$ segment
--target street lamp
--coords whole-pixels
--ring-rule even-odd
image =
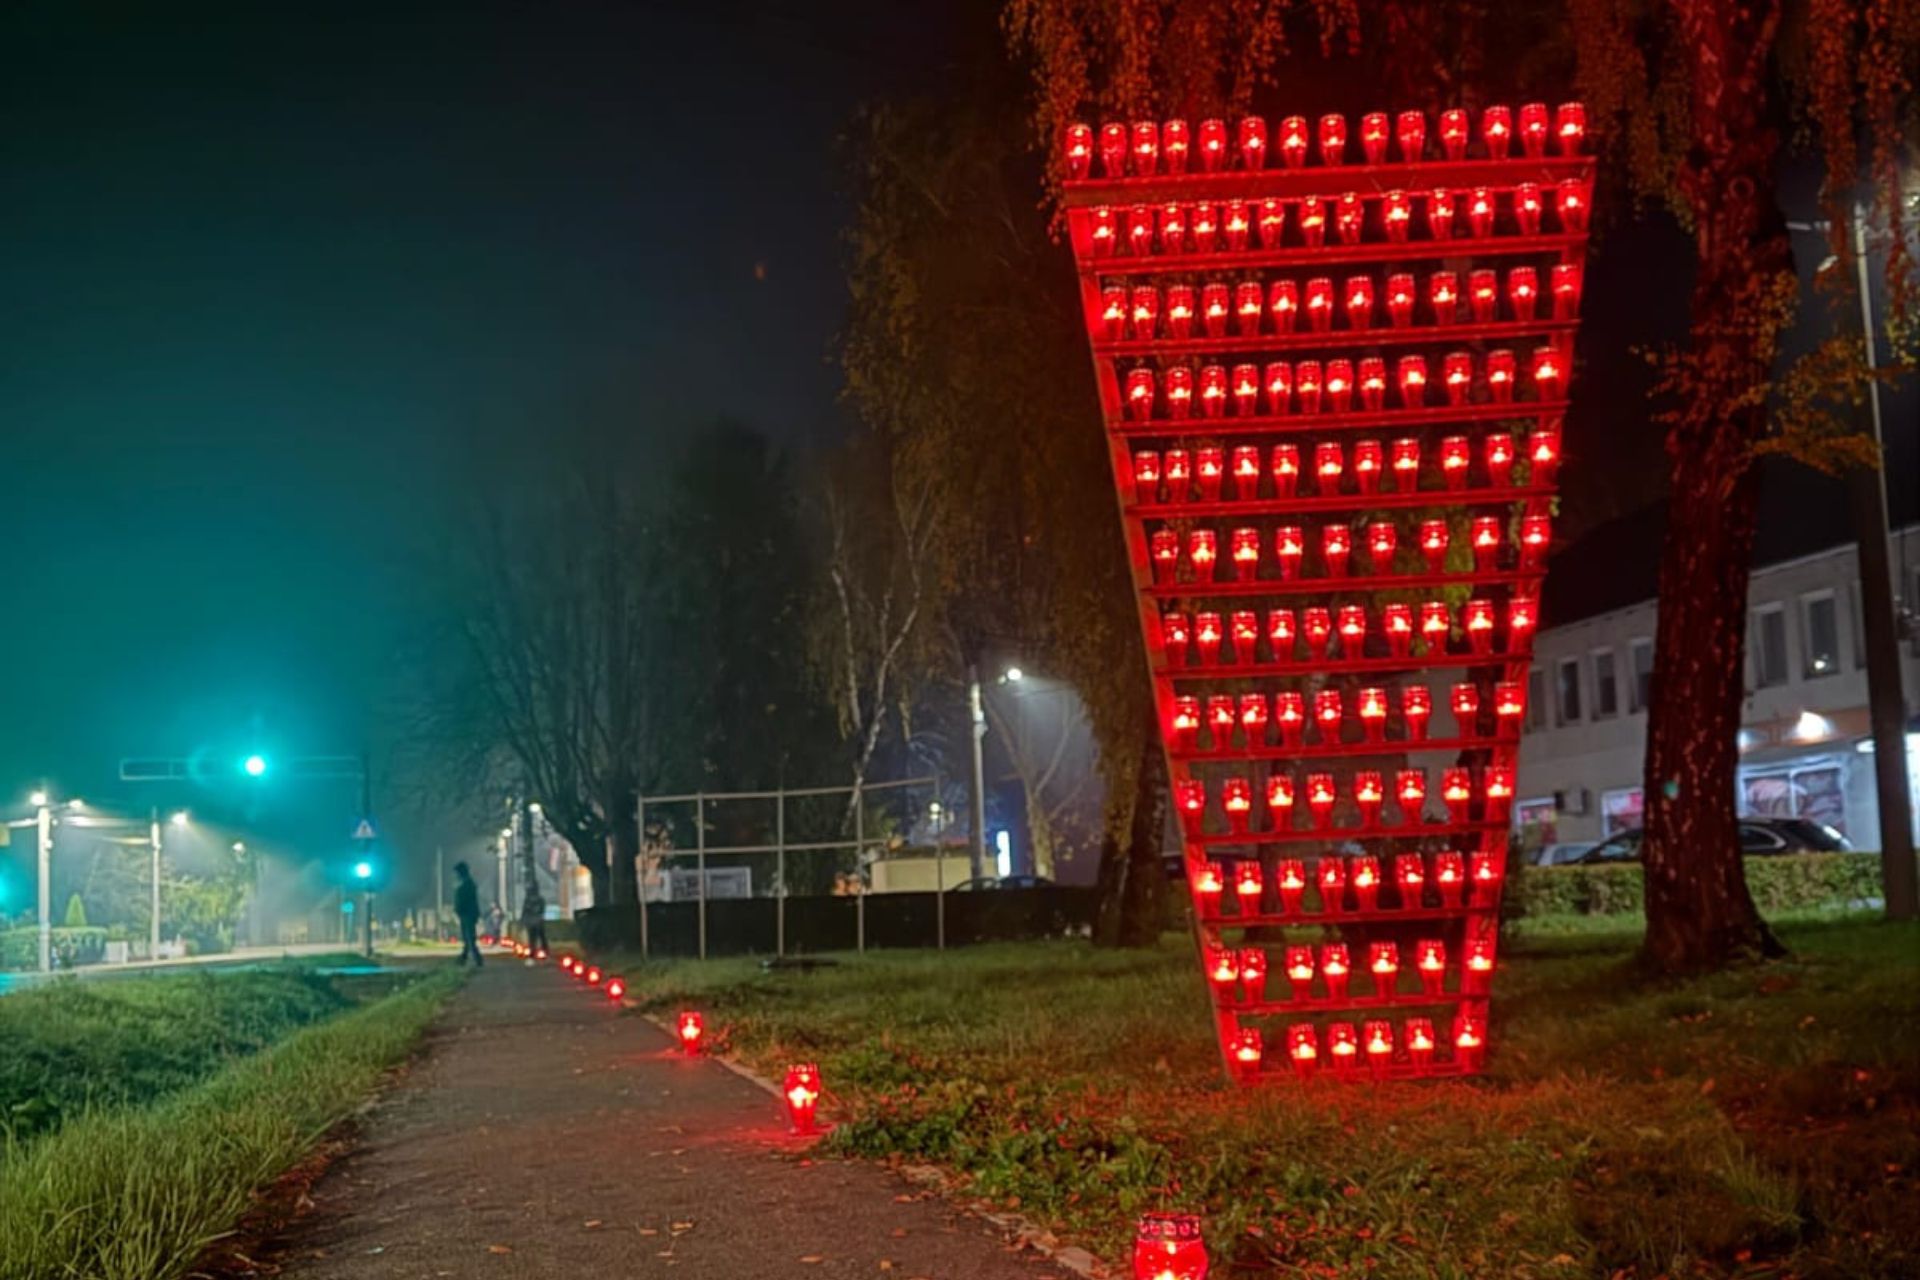
[[[48,793],[44,790],[36,790],[29,795],[29,805],[36,808],[43,808],[47,806],[49,801]]]
[[[241,766],[244,773],[251,778],[260,778],[265,776],[269,769],[269,763],[266,757],[258,753],[253,753],[245,757]]]
[[[1002,678],[1004,683],[1016,683],[1024,679],[1024,673],[1019,666],[1010,666],[1005,671]]]
[[[177,828],[184,828],[189,824],[190,816],[187,810],[181,810],[173,813],[170,818],[170,824]]]

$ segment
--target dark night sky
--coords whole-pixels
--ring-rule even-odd
[[[844,296],[837,234],[847,212],[835,134],[861,99],[908,84],[939,57],[925,8],[868,0],[767,6],[560,5],[108,7],[62,2],[9,6],[0,20],[0,434],[0,537],[8,581],[0,640],[0,805],[45,776],[64,794],[107,795],[121,754],[231,752],[253,740],[284,753],[358,751],[396,642],[419,613],[410,569],[478,474],[500,484],[526,452],[573,430],[666,435],[727,415],[796,441],[832,424],[836,378],[825,360]],[[327,798],[328,822],[348,819],[351,798]],[[254,815],[267,825],[292,802],[274,798]]]

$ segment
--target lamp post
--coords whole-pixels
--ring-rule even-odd
[[[48,793],[43,789],[30,795],[30,803],[36,808],[37,860],[38,970],[43,973],[51,971],[50,869],[52,846],[52,816]]]

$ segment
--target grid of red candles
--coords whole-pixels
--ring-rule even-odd
[[[1473,1072],[1483,1056],[1514,780],[1580,314],[1593,181],[1584,107],[1574,102],[1343,117],[1113,122],[1069,127],[1063,140],[1064,201],[1152,670],[1223,1063],[1243,1081],[1322,1075],[1376,1080]],[[1140,1256],[1170,1257],[1195,1243],[1158,1221]]]

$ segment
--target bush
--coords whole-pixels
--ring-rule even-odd
[[[1764,912],[1842,905],[1882,894],[1879,854],[1840,853],[1758,857],[1745,859],[1747,881],[1757,906]],[[1511,918],[1574,915],[1620,915],[1638,913],[1643,907],[1642,868],[1637,862],[1606,865],[1572,865],[1520,868],[1511,875],[1506,895],[1506,914]]]
[[[89,964],[101,962],[104,956],[109,931],[101,927],[68,928],[56,926],[51,931],[51,948],[57,964]],[[37,926],[29,925],[0,931],[0,970],[35,970],[38,966]]]

